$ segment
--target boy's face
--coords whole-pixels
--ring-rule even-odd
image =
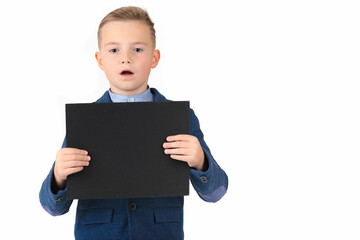
[[[143,21],[112,21],[104,25],[101,31],[101,35],[100,52],[96,52],[95,56],[100,68],[104,71],[109,81],[112,93],[127,95],[135,95],[146,91],[147,87],[148,79],[151,69],[156,67],[160,58],[160,54],[159,50],[155,50],[152,41],[149,27]]]

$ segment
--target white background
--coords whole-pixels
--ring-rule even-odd
[[[2,223],[0,239],[72,239],[76,201],[68,214],[58,217],[51,217],[39,206],[38,193],[42,183],[49,171],[65,134],[65,103],[92,102],[99,98],[108,87],[107,79],[96,63],[94,54],[97,49],[96,32],[101,19],[109,12],[121,6],[134,5],[146,8],[156,25],[158,47],[161,51],[160,65],[150,74],[149,84],[173,100],[189,100],[199,119],[207,142],[215,158],[229,176],[229,189],[225,197],[216,204],[203,202],[193,190],[185,200],[185,239],[238,239],[242,240],[285,239],[360,239],[360,176],[359,172],[360,116],[360,9],[358,1],[307,0],[297,1],[267,1],[263,0],[241,1],[196,1],[192,0],[172,1],[55,1],[21,1],[0,2],[0,39],[1,155],[1,200],[0,208]]]

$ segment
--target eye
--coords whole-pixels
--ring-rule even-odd
[[[134,52],[138,53],[143,51],[144,50],[140,48],[136,48],[135,47]]]
[[[112,49],[108,52],[112,53],[116,53],[120,50],[113,48],[115,49]]]

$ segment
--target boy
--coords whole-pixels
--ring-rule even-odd
[[[156,67],[160,58],[160,51],[155,49],[155,32],[153,24],[146,11],[136,7],[123,7],[115,10],[107,15],[100,24],[98,31],[98,38],[99,52],[96,52],[95,56],[99,66],[105,73],[110,83],[110,88],[97,102],[112,102],[165,101],[168,100],[155,89],[148,87],[148,79],[151,69]],[[166,197],[158,198],[79,200],[77,208],[75,227],[75,239],[81,239],[180,239],[184,239],[183,226],[183,197]],[[190,115],[190,135],[182,134],[168,137],[163,145],[165,154],[169,154],[174,161],[186,161],[190,168],[190,179],[199,196],[204,200],[210,202],[216,202],[226,193],[228,182],[227,175],[217,164],[212,156],[208,147],[204,141],[198,120],[192,109]],[[69,211],[72,200],[66,200],[66,177],[80,171],[91,163],[90,158],[86,150],[81,149],[67,148],[65,140],[62,147],[57,153],[55,162],[40,191],[40,201],[44,209],[53,216],[61,215]]]

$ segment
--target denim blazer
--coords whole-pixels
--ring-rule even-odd
[[[145,239],[170,240],[184,239],[183,224],[183,207],[184,197],[163,197],[159,198],[106,199],[88,200],[78,200],[74,233],[76,239],[134,239],[147,240]],[[216,202],[222,198],[227,191],[228,183],[228,178],[226,174],[215,161],[205,141],[197,118],[193,110],[190,108],[190,134],[197,137],[202,147],[208,162],[208,169],[204,172],[190,168],[190,180],[199,197],[205,201],[210,202]],[[39,194],[40,202],[43,208],[52,216],[56,216],[64,214],[68,212],[73,200],[66,200],[66,194],[67,188],[60,190],[56,193],[52,192],[51,186],[53,179],[54,164],[52,169],[44,181]],[[154,101],[168,101],[165,97],[158,92],[154,87],[150,89],[154,97]],[[107,90],[102,97],[95,102],[97,103],[111,103],[112,101]],[[66,141],[65,139],[62,148],[66,147]]]

